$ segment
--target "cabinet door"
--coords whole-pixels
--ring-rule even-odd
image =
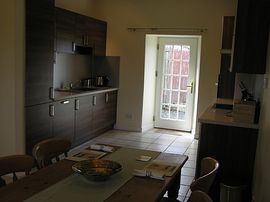
[[[105,131],[104,129],[105,113],[104,109],[106,105],[105,100],[105,93],[101,93],[93,95],[93,130],[93,135],[95,136],[100,134]]]
[[[54,111],[53,130],[53,136],[55,137],[64,138],[70,140],[73,144],[74,138],[74,117],[75,113],[74,106],[74,99],[66,99],[68,100],[63,100],[56,102],[54,102],[54,106],[55,110]]]
[[[264,1],[248,0],[239,0],[238,2],[236,27],[235,36],[234,56],[233,61],[233,67],[236,72],[243,73],[251,73],[264,74],[266,66],[266,56],[267,44],[269,32],[269,11],[270,7],[268,2]]]
[[[107,23],[103,21],[91,18],[88,18],[87,25],[86,24],[87,30],[87,40],[90,45],[93,44],[94,46],[94,55],[97,56],[105,56],[106,54],[106,45],[107,27]]]
[[[93,96],[87,96],[83,97],[77,98],[75,100],[75,145],[78,145],[84,142],[89,140],[93,137],[92,134],[92,121],[93,117],[92,110],[93,106],[92,105],[93,100]]]
[[[45,139],[53,137],[52,136],[52,123],[53,117],[52,119],[53,113],[53,105],[51,104],[40,104],[42,105],[37,105],[25,108],[26,118],[26,133],[25,131],[26,137],[26,153],[30,155],[35,144]]]
[[[111,92],[105,93],[105,106],[104,111],[105,115],[104,126],[106,128],[112,128],[116,121],[116,117],[117,99],[117,91],[115,91]]]
[[[80,14],[76,15],[76,19],[75,32],[75,40],[74,40],[76,44],[82,45],[84,45],[82,46],[87,45],[87,27],[86,29],[87,21],[87,17],[82,15],[78,15]]]
[[[68,53],[73,53],[73,44],[75,36],[75,23],[76,15],[73,13],[66,10],[60,8],[56,8],[55,10],[56,20],[56,50],[57,52]]]
[[[54,0],[35,1],[37,0],[26,0],[26,63],[25,86],[25,105],[28,106],[48,102],[50,101],[49,89],[53,86],[53,74],[54,52]]]

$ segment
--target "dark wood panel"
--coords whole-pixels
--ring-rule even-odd
[[[75,38],[75,29],[76,17],[73,13],[63,9],[57,8],[55,8],[56,22],[56,48],[57,52],[72,53],[73,53],[72,42],[74,42]]]
[[[222,49],[232,49],[232,45],[234,29],[234,25],[235,17],[233,16],[224,16],[223,20],[223,24],[222,41]]]
[[[105,56],[106,54],[106,43],[107,27],[107,23],[103,21],[86,16],[82,15],[60,8],[56,8],[56,39],[57,43],[56,44],[57,48],[56,48],[59,52],[63,52],[72,53],[72,48],[71,44],[74,42],[79,45],[93,47],[95,51],[94,50],[94,55],[98,55]]]
[[[79,106],[75,113],[75,145],[78,145],[86,141],[91,139],[93,137],[92,128],[92,123],[93,117],[92,108],[93,96],[87,96],[83,97],[77,98],[75,99],[79,101]]]
[[[68,100],[57,101],[59,102],[54,102],[55,114],[54,113],[53,126],[53,136],[55,137],[64,138],[70,140],[73,144],[74,140],[74,134],[75,130],[74,126],[75,108],[74,99],[66,99]]]
[[[218,160],[220,164],[219,170],[213,185],[210,191],[210,194],[214,201],[219,201],[219,194],[220,182],[227,182],[232,180],[237,181],[241,184],[247,185],[244,196],[244,201],[250,201],[251,197],[251,190],[254,164],[256,149],[258,129],[254,129],[235,127],[225,126],[210,124],[204,124],[204,122],[201,126],[200,138],[199,143],[197,160],[196,175],[197,177],[199,175],[200,167],[200,162],[202,158],[209,156],[214,158]]]
[[[49,94],[49,88],[53,86],[53,73],[54,51],[54,1],[52,0],[37,1],[33,0],[27,0],[26,3],[26,59],[25,90],[25,105],[28,106],[48,102],[50,101]]]
[[[49,114],[49,110],[50,104],[40,104],[42,105],[38,105],[25,108],[26,118],[25,123],[26,121],[26,151],[27,155],[32,153],[32,149],[35,144],[45,139],[53,137],[52,136],[52,118]]]
[[[245,0],[239,0],[238,2],[236,27],[235,36],[234,56],[233,61],[233,67],[236,72],[243,73],[251,73],[264,74],[266,66],[266,54],[268,41],[269,29],[269,15],[270,5],[269,1]]]

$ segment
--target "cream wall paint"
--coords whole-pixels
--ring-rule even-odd
[[[270,184],[270,177],[269,173],[270,167],[270,146],[269,148],[270,140],[270,118],[269,120],[270,108],[269,104],[270,96],[270,86],[268,83],[268,88],[264,89],[261,107],[260,123],[259,128],[259,132],[257,146],[256,159],[255,164],[254,181],[253,185],[255,200],[257,202],[266,202],[270,201],[270,194],[269,190]],[[270,39],[268,43],[267,64],[265,77],[270,79]],[[270,31],[269,36],[270,38]]]
[[[0,91],[1,95],[0,104],[0,112],[1,116],[0,121],[0,126],[1,130],[0,135],[0,156],[11,154],[22,153],[24,152],[24,131],[23,110],[24,112],[23,103],[23,83],[24,61],[24,39],[23,33],[24,21],[24,1],[11,0],[1,2],[0,15],[0,22],[1,26],[0,39],[1,48],[0,53]]]
[[[145,36],[146,32],[128,32],[127,27],[178,27],[207,28],[208,32],[202,36],[202,48],[198,104],[198,115],[200,116],[207,107],[215,101],[217,89],[215,85],[219,71],[220,59],[221,36],[222,26],[222,16],[227,15],[235,15],[237,0],[221,0],[217,1],[211,0],[200,1],[192,0],[187,1],[172,0],[168,1],[158,0],[150,0],[146,1],[134,0],[113,0],[99,0],[93,2],[93,16],[108,22],[107,51],[107,55],[118,55],[121,57],[120,70],[120,87],[118,96],[117,128],[129,130],[142,130],[142,117],[144,72]],[[179,32],[161,33],[164,34],[182,34]],[[127,113],[132,115],[132,119],[125,118]],[[153,34],[157,33],[151,32]]]

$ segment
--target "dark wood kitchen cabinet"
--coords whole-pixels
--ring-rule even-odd
[[[27,107],[25,108],[26,118],[25,122],[26,124],[26,153],[28,154],[32,154],[32,150],[35,144],[45,139],[50,138],[53,136],[52,130],[53,128],[53,106],[50,102],[45,104],[38,105]]]
[[[269,29],[269,18],[270,2],[267,0],[238,0],[237,17],[236,23],[235,38],[235,42],[233,60],[233,68],[235,72],[241,73],[245,73],[264,74],[266,67],[266,54],[268,41]]]
[[[208,156],[214,158],[219,162],[220,166],[212,187],[211,188],[209,194],[214,201],[219,202],[220,183],[237,186],[244,185],[245,189],[243,191],[243,201],[246,202],[251,201],[251,193],[253,174],[256,149],[258,133],[258,129],[214,124],[203,123],[201,124],[200,137],[198,147],[197,161],[196,170],[196,176],[199,176],[200,170],[200,165],[201,159]]]
[[[93,97],[92,95],[88,95],[90,96],[79,97],[75,99],[75,136],[74,145],[78,145],[89,140],[93,137],[92,129],[93,111],[92,113],[93,107]]]
[[[69,53],[73,53],[74,51],[73,45],[75,33],[75,29],[74,29],[76,21],[76,17],[73,12],[68,11],[63,9],[57,8],[55,8],[56,31],[56,51],[58,52]]]
[[[117,95],[117,91],[111,91],[113,92],[101,93],[93,95],[93,135],[95,136],[100,134],[112,128],[116,120],[116,108],[117,98],[116,100]]]
[[[107,23],[103,21],[86,16],[75,13],[61,8],[55,8],[56,22],[56,51],[66,53],[73,53],[74,49],[73,45],[74,43],[81,46],[88,46],[94,48],[94,55],[99,56],[106,56],[106,43],[107,27]]]
[[[32,106],[30,105],[45,103],[50,101],[50,92],[51,87],[53,87],[53,75],[54,53],[54,31],[55,33],[54,24],[54,0],[45,0],[41,1],[31,0],[26,0],[26,59],[25,82],[25,106]]]
[[[105,93],[105,101],[104,116],[105,118],[104,123],[104,127],[107,128],[112,128],[116,121],[116,116],[117,110],[116,112],[117,106],[117,91],[111,91],[113,92],[109,92]]]
[[[57,101],[53,103],[54,107],[53,126],[53,137],[60,138],[64,138],[70,140],[73,144],[74,142],[75,122],[74,116],[75,112],[74,105],[75,107],[75,100],[73,99],[66,99],[64,100]]]

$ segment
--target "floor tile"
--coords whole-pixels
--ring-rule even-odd
[[[192,182],[194,178],[195,177],[187,176],[182,175],[181,178],[181,185],[185,185],[190,186],[190,185]]]
[[[146,149],[156,151],[162,152],[168,147],[165,145],[158,144],[152,143],[154,144],[150,144]]]
[[[179,195],[182,196],[184,196],[185,197],[189,189],[189,186],[184,185],[180,185]]]
[[[196,166],[196,162],[191,160],[188,160],[184,165],[184,167],[194,168],[195,170]]]
[[[194,177],[195,175],[195,168],[183,167],[181,170],[181,175],[187,176],[191,176]]]
[[[169,146],[165,151],[165,152],[170,153],[180,154],[184,154],[187,149],[188,148],[182,147],[177,147]]]

